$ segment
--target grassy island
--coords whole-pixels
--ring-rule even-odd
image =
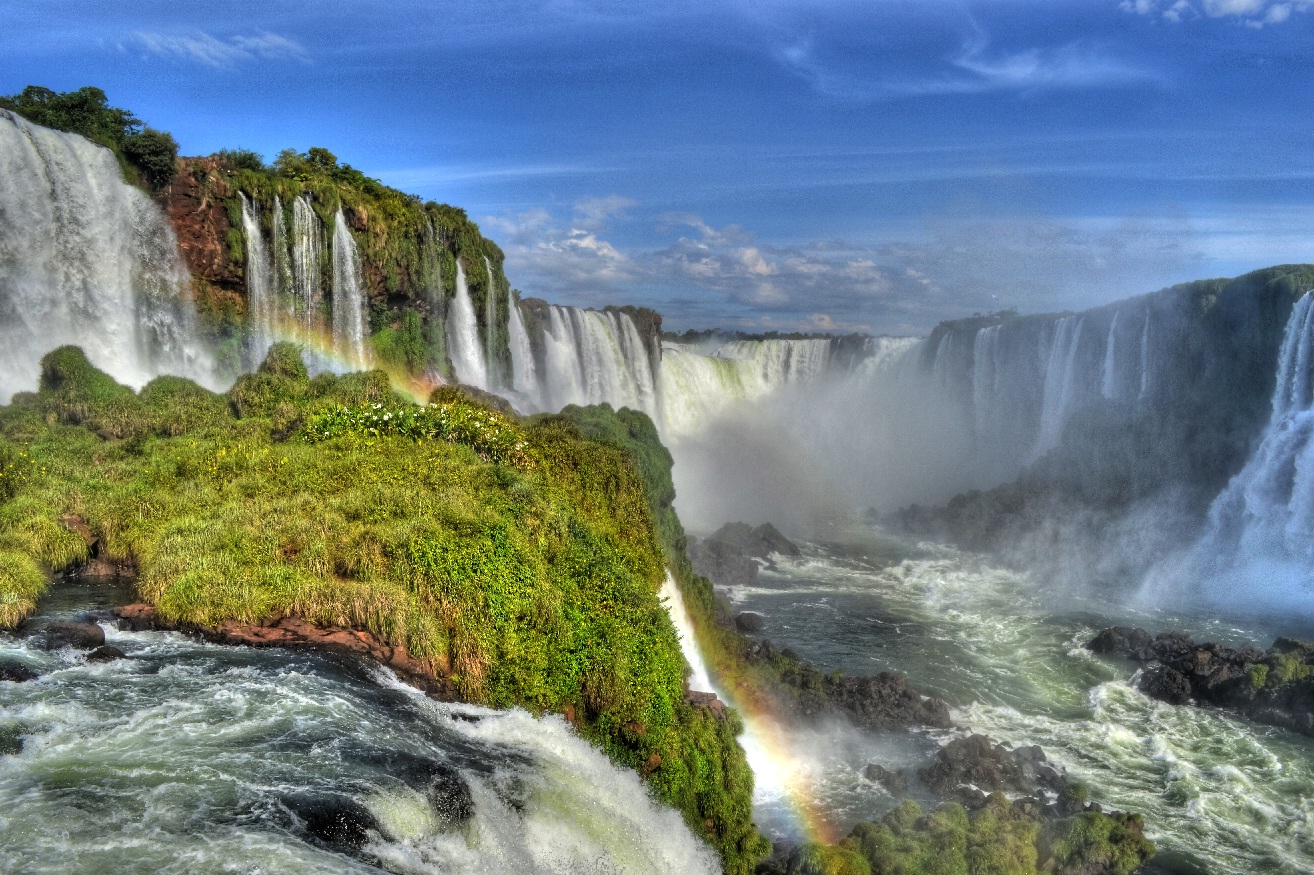
[[[446,389],[422,407],[395,393],[382,372],[309,376],[296,347],[279,344],[260,367],[221,396],[181,378],[160,377],[135,393],[92,366],[78,348],[64,346],[43,358],[40,391],[18,395],[0,413],[0,624],[12,628],[34,609],[52,574],[90,562],[113,563],[135,578],[139,595],[168,622],[210,629],[226,621],[259,625],[290,615],[321,626],[364,630],[407,653],[470,702],[566,715],[615,761],[644,773],[656,795],[683,812],[691,828],[719,851],[728,873],[748,873],[767,847],[751,823],[751,772],[735,739],[741,725],[734,714],[689,704],[683,690],[685,667],[674,630],[657,595],[664,575],[663,553],[634,457],[617,446],[589,439],[566,416],[519,420]],[[592,421],[621,418],[602,407],[588,411]]]

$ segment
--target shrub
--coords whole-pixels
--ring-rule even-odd
[[[157,191],[167,187],[174,177],[177,169],[178,146],[172,135],[146,126],[141,130],[125,137],[122,143],[122,151],[125,158],[142,173],[150,187]]]

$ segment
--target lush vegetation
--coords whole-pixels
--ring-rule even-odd
[[[482,337],[493,337],[493,368],[504,376],[510,373],[507,332],[509,286],[502,272],[503,253],[460,208],[422,200],[382,184],[320,146],[301,152],[287,148],[267,166],[262,156],[247,149],[223,150],[208,160],[189,160],[187,166],[205,198],[223,204],[228,228],[223,240],[233,274],[245,276],[247,253],[243,235],[241,193],[252,200],[268,251],[276,252],[275,212],[281,210],[283,228],[293,228],[293,200],[306,198],[331,240],[340,212],[359,249],[369,304],[371,346],[380,363],[417,375],[429,370],[451,376],[442,327],[448,304],[456,294],[458,260],[466,279]],[[331,247],[325,246],[319,266],[322,286],[328,288],[332,278]],[[319,318],[327,323],[327,310]]]
[[[879,822],[859,824],[847,838],[832,847],[813,843],[800,846],[789,858],[784,869],[790,875],[1020,875],[1097,873],[1131,875],[1153,855],[1153,845],[1144,838],[1140,818],[1132,815],[1106,815],[1095,812],[1082,813],[1046,824],[996,794],[981,808],[971,812],[954,802],[925,814],[915,802],[906,801]]]
[[[175,176],[178,146],[171,135],[146,126],[129,111],[110,106],[102,89],[88,86],[74,91],[59,93],[44,87],[29,85],[16,95],[0,96],[0,109],[8,109],[39,125],[81,135],[112,150],[123,167],[129,182],[138,182],[155,191],[165,188]]]
[[[416,658],[474,702],[564,714],[614,759],[645,774],[657,794],[683,811],[691,827],[721,852],[728,873],[748,873],[765,847],[751,824],[751,773],[737,744],[738,718],[686,703],[679,643],[658,596],[664,560],[635,458],[617,445],[587,439],[568,418],[550,417],[523,424],[448,390],[426,406],[407,405],[381,373],[309,376],[296,349],[280,343],[261,366],[220,396],[180,378],[158,378],[137,394],[94,368],[77,348],[64,347],[43,358],[39,392],[19,394],[0,413],[0,622],[10,627],[31,611],[51,572],[95,558],[134,568],[139,593],[167,622],[212,627],[225,621],[256,624],[290,614],[326,626],[363,629]],[[620,415],[591,409],[590,422],[624,428]]]

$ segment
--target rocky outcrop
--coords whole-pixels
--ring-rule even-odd
[[[969,805],[984,803],[988,794],[997,792],[1016,795],[1040,796],[1044,790],[1059,796],[1068,783],[1063,773],[1049,764],[1043,751],[1037,746],[1022,747],[1012,750],[982,735],[974,734],[966,737],[952,740],[938,751],[934,762],[918,772],[919,777],[933,790],[945,798],[951,798]]]
[[[224,200],[215,196],[209,189],[222,184],[231,171],[215,158],[182,158],[179,171],[160,199],[177,238],[180,252],[191,275],[203,279],[210,284],[229,291],[245,293],[244,280],[240,265],[235,266],[229,256],[228,239],[232,228]],[[201,185],[204,179],[209,186]]]
[[[775,671],[777,681],[768,692],[778,713],[806,722],[843,716],[860,728],[872,730],[888,730],[920,726],[947,728],[952,725],[947,704],[940,699],[922,694],[910,685],[905,677],[886,671],[871,677],[847,677],[838,672],[825,674],[800,661],[790,650],[779,651],[766,639],[752,646],[747,653],[748,662],[768,663]]]
[[[776,566],[771,557],[777,555],[796,557],[801,555],[800,549],[768,522],[755,528],[741,522],[734,522],[725,525],[704,540],[689,539],[688,554],[695,572],[724,587],[750,586],[757,583],[759,569],[763,567],[774,570]]]
[[[1216,643],[1197,643],[1184,632],[1169,632],[1154,636],[1139,628],[1114,627],[1101,631],[1086,647],[1096,653],[1128,659],[1145,667],[1137,679],[1137,688],[1151,697],[1176,705],[1196,703],[1232,709],[1255,721],[1314,736],[1314,645],[1282,637],[1266,652],[1250,646],[1232,648]]]

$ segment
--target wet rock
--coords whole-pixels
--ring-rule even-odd
[[[1215,643],[1197,643],[1185,632],[1171,631],[1152,637],[1143,630],[1118,627],[1101,631],[1087,646],[1094,652],[1130,658],[1145,667],[1136,685],[1149,696],[1178,706],[1193,702],[1233,709],[1257,722],[1275,725],[1314,736],[1314,645],[1289,638],[1278,638],[1267,652],[1251,646],[1231,647]]]
[[[769,523],[753,528],[743,522],[727,523],[703,541],[690,540],[688,553],[695,572],[712,580],[717,586],[732,587],[753,585],[757,582],[759,569],[763,564],[770,569],[775,567],[770,557],[774,555],[797,557],[801,555],[800,549]]]
[[[119,630],[138,632],[151,630],[158,627],[158,620],[156,611],[152,606],[140,603],[135,603],[117,608],[114,612],[118,622]]]
[[[867,779],[882,786],[892,795],[897,796],[906,792],[908,784],[906,776],[903,770],[891,771],[878,764],[873,763],[866,766],[863,773]]]
[[[448,764],[431,760],[426,760],[413,765],[403,778],[420,790],[434,810],[445,823],[453,826],[465,823],[475,815],[475,803],[470,788],[457,770]]]
[[[18,662],[9,660],[0,661],[0,681],[5,681],[19,683],[33,680],[39,677],[38,673]]]
[[[734,618],[735,626],[740,632],[749,633],[761,632],[765,627],[765,619],[763,615],[757,612],[747,611],[738,613]]]
[[[694,707],[707,709],[715,714],[720,715],[724,713],[724,703],[721,702],[715,693],[694,691],[690,691],[686,693],[686,701]]]
[[[288,806],[302,822],[307,833],[315,839],[334,848],[355,850],[361,848],[370,838],[369,833],[381,831],[378,822],[365,806],[349,797],[337,795],[307,796],[287,800]]]
[[[1175,705],[1186,705],[1191,700],[1191,683],[1187,677],[1173,668],[1160,664],[1153,664],[1142,673],[1136,687],[1151,697]]]
[[[112,645],[104,645],[99,647],[87,654],[86,659],[89,662],[106,662],[118,659],[126,658],[127,654],[119,648]]]
[[[964,788],[968,788],[970,798],[976,800],[978,795],[1000,792],[1035,795],[1042,787],[1059,793],[1067,784],[1062,775],[1047,763],[1043,751],[1034,746],[1011,750],[982,735],[975,734],[952,740],[938,751],[934,762],[917,773],[937,793],[962,799]]]
[[[48,624],[44,631],[43,646],[48,650],[55,650],[66,646],[82,650],[94,649],[105,644],[105,634],[102,628],[94,623],[67,621],[55,621]]]

